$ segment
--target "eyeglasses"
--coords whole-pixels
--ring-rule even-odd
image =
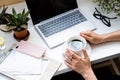
[[[96,10],[93,15],[95,18],[96,18],[101,20],[106,26],[110,27],[111,26],[110,19],[117,19],[117,17],[110,18],[101,14],[97,9],[97,8],[94,9]]]

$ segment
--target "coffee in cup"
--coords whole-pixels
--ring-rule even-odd
[[[73,51],[80,56],[83,57],[82,50],[83,49],[86,47],[86,41],[83,37],[79,36],[73,36],[69,38],[68,38],[66,42],[67,46],[67,48]]]

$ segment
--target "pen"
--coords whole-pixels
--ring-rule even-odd
[[[90,31],[94,31],[98,28],[95,28]]]

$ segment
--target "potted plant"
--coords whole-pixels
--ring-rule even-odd
[[[20,40],[27,40],[29,35],[29,32],[27,28],[28,28],[28,23],[29,19],[28,14],[29,16],[29,11],[25,12],[25,8],[21,13],[17,13],[13,7],[12,10],[11,16],[7,16],[6,19],[9,23],[7,24],[9,27],[9,28],[13,29],[14,33],[14,35],[15,39]]]
[[[105,12],[109,13],[113,12],[117,15],[115,16],[120,16],[120,0],[92,0],[96,3],[97,3],[100,8],[101,9]]]
[[[6,12],[6,11],[8,7],[7,8],[4,4],[3,6],[0,6],[0,12],[1,10],[0,17],[0,28],[1,30],[7,32],[5,31],[10,31],[11,29],[7,26],[8,22],[6,19],[6,16],[10,16],[10,14]]]

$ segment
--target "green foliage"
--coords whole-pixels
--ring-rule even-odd
[[[22,29],[22,25],[27,25],[28,20],[29,22],[29,16],[28,18],[29,12],[30,11],[25,12],[25,8],[21,13],[17,13],[14,8],[12,8],[12,12],[11,16],[7,16],[6,19],[9,23],[8,22],[8,26],[12,27],[14,29],[21,30]]]
[[[6,13],[6,11],[8,7],[5,7],[5,5],[1,6],[0,7],[1,12],[0,15],[0,24],[7,24],[9,22],[6,20],[6,16],[10,16],[10,14]]]
[[[97,3],[100,8],[105,12],[109,13],[113,12],[116,13],[117,16],[120,16],[120,0],[92,0],[96,3]]]

